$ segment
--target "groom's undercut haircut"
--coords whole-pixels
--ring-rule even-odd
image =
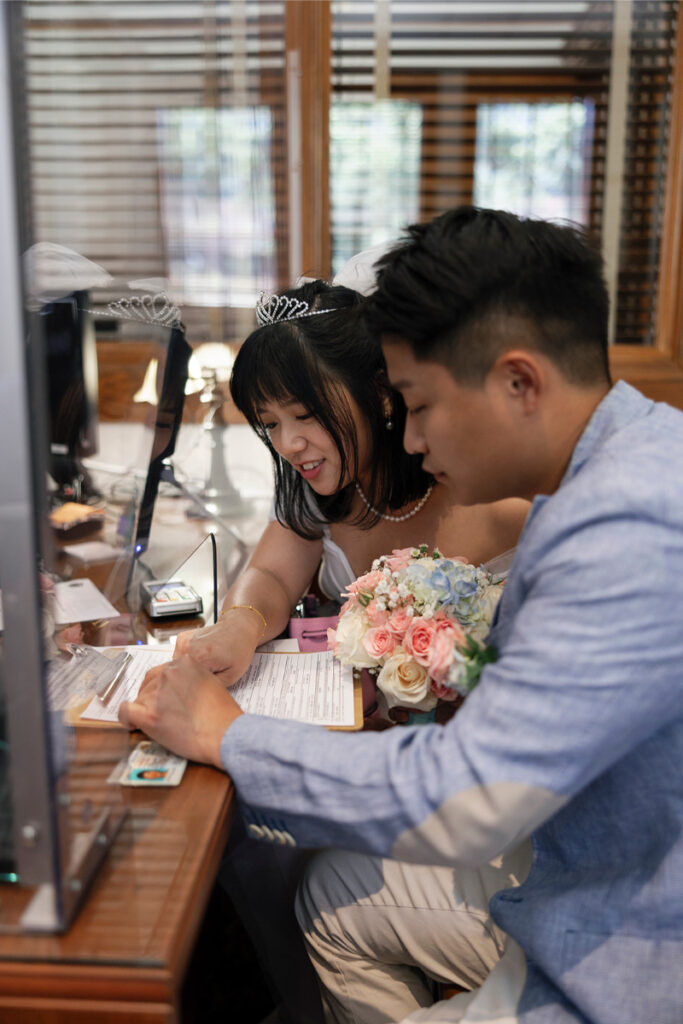
[[[409,342],[416,359],[445,364],[459,382],[480,386],[500,353],[513,343],[535,348],[550,359],[570,382],[582,387],[610,381],[608,361],[608,300],[600,254],[580,228],[518,217],[510,213],[467,206],[451,210],[427,224],[411,225],[405,238],[378,262],[378,288],[368,301],[365,316],[371,330],[380,336],[396,336]]]

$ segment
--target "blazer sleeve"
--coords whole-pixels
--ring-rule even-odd
[[[499,661],[487,667],[478,686],[449,724],[399,727],[380,733],[330,733],[319,727],[242,715],[222,738],[223,767],[233,777],[251,833],[271,841],[313,846],[335,846],[422,863],[483,863],[528,835],[592,781],[683,712],[683,629],[679,620],[683,599],[683,530],[677,534],[657,520],[633,522],[627,514],[596,508],[596,514],[534,546],[507,585],[521,591]],[[624,551],[649,559],[647,569],[624,557]]]

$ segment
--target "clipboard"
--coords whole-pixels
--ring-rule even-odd
[[[324,726],[331,731],[358,731],[362,730],[364,722],[363,715],[363,700],[361,674],[359,669],[353,669],[353,680],[354,690],[353,695],[354,717],[354,724],[347,726]]]
[[[130,679],[126,682],[125,670],[130,662],[130,654],[123,661],[124,652],[119,651],[119,656],[114,664],[100,654],[99,657],[113,669],[107,679],[98,679],[98,686],[90,688],[90,698],[95,697],[97,706],[107,710],[111,717],[109,721],[116,724],[115,705],[119,689],[123,685],[123,692],[132,685]],[[357,731],[363,728],[363,706],[361,674],[354,670],[351,677],[353,688],[350,706],[348,688],[344,699],[347,710],[347,721],[351,717],[349,713],[352,708],[352,724],[341,725],[328,724],[318,718],[318,724],[327,729],[338,731]],[[108,714],[95,713],[79,718],[79,725],[108,725]],[[288,657],[295,659],[315,656],[303,654],[274,652],[259,656],[266,659]],[[268,714],[268,711],[259,711],[248,703],[242,705],[245,710]],[[143,657],[145,648],[130,648],[134,659],[138,653]],[[171,654],[164,650],[161,654],[162,660],[168,660]],[[235,699],[241,704],[240,694],[234,693]],[[146,667],[138,665],[138,673]],[[84,715],[87,709],[79,709]],[[344,685],[348,687],[348,678]],[[109,706],[113,700],[114,707]]]

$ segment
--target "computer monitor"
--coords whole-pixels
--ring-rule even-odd
[[[151,452],[142,497],[139,505],[132,545],[132,554],[125,587],[125,596],[130,608],[139,606],[137,588],[138,580],[136,571],[139,565],[148,576],[153,574],[140,558],[148,549],[154,512],[160,481],[165,478],[171,483],[176,482],[169,461],[174,451],[178,432],[181,423],[191,348],[186,339],[183,326],[177,325],[171,328],[167,349],[162,385],[157,408]]]
[[[95,332],[86,291],[75,291],[70,294],[53,299],[43,304],[39,312],[44,335],[47,364],[47,382],[49,409],[50,474],[57,486],[55,497],[60,501],[68,500],[85,501],[98,496],[82,461],[84,457],[94,455],[97,450],[98,378]]]
[[[163,379],[156,417],[152,447],[144,489],[139,509],[133,545],[133,554],[136,559],[147,550],[151,530],[154,507],[162,474],[167,467],[166,462],[174,452],[178,430],[181,423],[191,347],[187,342],[183,327],[175,326],[171,330],[166,357]]]

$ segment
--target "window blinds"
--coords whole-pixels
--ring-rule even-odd
[[[481,108],[513,103],[517,111],[537,105],[584,103],[589,123],[577,155],[585,165],[587,226],[599,235],[604,227],[611,66],[614,43],[614,3],[610,0],[577,3],[570,0],[420,0],[333,0],[332,90],[337,102],[407,101],[418,105],[422,116],[419,205],[419,219],[426,220],[451,207],[474,200],[478,136],[481,132]],[[667,151],[667,123],[678,4],[672,0],[639,0],[634,4],[627,73],[621,221],[617,224],[619,265],[615,341],[650,344],[654,327],[660,230]],[[340,222],[348,233],[350,210],[339,211]],[[507,160],[521,162],[508,145]]]
[[[71,4],[57,0],[28,0],[24,5],[25,60],[32,196],[35,240],[64,244],[104,267],[115,279],[165,279],[180,259],[200,275],[211,233],[216,240],[215,264],[230,276],[230,256],[221,255],[220,245],[237,227],[220,214],[225,208],[216,183],[216,202],[199,214],[186,206],[182,224],[170,224],[164,214],[164,190],[173,187],[179,173],[185,175],[184,190],[190,204],[194,191],[198,202],[211,186],[211,169],[217,165],[223,174],[227,144],[207,167],[200,157],[211,145],[195,147],[193,164],[183,152],[187,139],[179,138],[180,153],[167,166],[160,142],[160,123],[181,111],[212,111],[235,107],[266,109],[272,128],[270,159],[271,191],[276,206],[274,250],[279,276],[286,274],[288,221],[286,200],[284,2],[191,0],[80,0]],[[216,332],[216,316],[186,293],[181,297],[189,335],[198,341]],[[212,220],[195,239],[191,234],[202,218]],[[214,294],[211,301],[230,306],[227,289],[224,297]],[[231,322],[217,325],[232,334]]]

